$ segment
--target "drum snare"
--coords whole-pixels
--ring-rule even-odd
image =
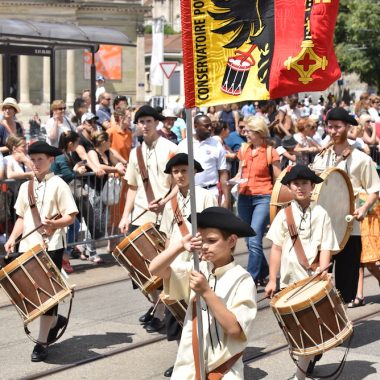
[[[112,254],[117,261],[130,275],[132,280],[141,290],[146,297],[150,300],[149,294],[162,285],[162,279],[151,274],[149,270],[149,265],[152,259],[165,249],[165,239],[155,227],[152,223],[146,223],[134,231],[123,240],[116,248]]]
[[[38,245],[20,256],[0,270],[0,283],[12,303],[15,307],[24,323],[26,325],[46,312],[63,300],[63,299],[72,295],[72,290],[61,274],[59,270],[41,245]]]
[[[306,278],[291,285],[274,296],[270,304],[272,309],[289,345],[292,354],[299,356],[317,355],[339,345],[351,335],[353,331],[353,326],[346,313],[343,302],[338,292],[330,280],[325,280],[317,279],[306,284],[310,278]]]

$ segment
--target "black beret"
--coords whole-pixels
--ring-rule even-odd
[[[171,174],[171,170],[173,166],[180,165],[189,165],[188,158],[188,154],[184,153],[179,153],[175,155],[167,162],[164,172],[164,173],[169,174]],[[197,173],[204,171],[201,165],[198,161],[194,160],[194,167]]]
[[[143,105],[143,106],[139,108],[135,114],[134,123],[137,124],[140,117],[150,116],[154,118],[156,120],[160,120],[163,118],[162,117],[155,109],[148,105]]]
[[[55,147],[50,145],[43,141],[37,141],[29,145],[28,152],[29,155],[34,154],[39,154],[39,153],[48,155],[49,156],[58,156],[62,154],[61,150]]]
[[[335,107],[337,108],[333,108],[327,113],[325,121],[334,120],[342,121],[349,124],[353,126],[357,126],[358,124],[357,120],[352,116],[350,115],[348,111],[341,107]]]
[[[201,213],[197,213],[197,223],[198,227],[203,228],[214,228],[229,232],[232,234],[236,234],[239,237],[243,237],[254,236],[256,235],[255,231],[251,227],[251,226],[239,218],[233,213],[225,208],[219,207],[211,207],[204,209]],[[191,214],[188,219],[191,223]]]
[[[313,183],[317,184],[323,182],[323,179],[317,175],[307,166],[298,164],[296,165],[290,168],[290,169],[281,180],[281,184],[288,185],[290,182],[298,179],[309,180]]]

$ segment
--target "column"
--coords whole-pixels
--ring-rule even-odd
[[[19,74],[20,92],[19,94],[20,98],[19,102],[25,104],[29,104],[30,102],[29,89],[29,57],[27,56],[20,56],[19,59]]]
[[[66,102],[67,106],[72,107],[76,97],[75,92],[75,50],[67,50],[66,72]]]
[[[0,101],[1,103],[4,99],[3,92],[3,56],[4,55],[0,54]]]
[[[43,93],[42,97],[43,101],[42,100],[43,104],[49,104],[50,102],[50,57],[43,57]]]
[[[144,28],[144,24],[138,24],[136,31],[137,32],[136,51],[136,105],[140,105],[145,104],[145,47]]]

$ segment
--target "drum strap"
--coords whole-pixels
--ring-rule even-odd
[[[144,162],[142,152],[142,147],[141,145],[136,148],[136,152],[138,164],[140,171],[140,173],[142,180],[148,203],[150,203],[155,200],[155,198],[152,187],[149,181],[149,174]]]
[[[41,221],[40,213],[39,212],[36,204],[36,200],[34,194],[34,179],[30,179],[28,183],[28,197],[29,205],[31,209],[32,216],[35,227],[41,226],[42,222]]]
[[[310,266],[306,257],[305,252],[303,247],[296,227],[292,210],[291,205],[284,209],[289,232],[297,258],[298,262],[307,272],[310,268]]]
[[[171,204],[174,216],[174,218],[176,222],[183,237],[189,234],[189,231],[180,209],[178,205],[177,196],[174,196],[171,200]]]
[[[195,296],[192,301],[192,341],[193,353],[195,368],[195,380],[201,380],[200,374],[199,351],[199,344],[197,332],[197,321],[196,300]],[[240,352],[229,359],[207,374],[207,380],[221,380],[224,376],[232,367],[243,354],[243,352]]]

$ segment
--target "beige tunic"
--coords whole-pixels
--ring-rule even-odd
[[[149,175],[149,180],[156,200],[165,196],[170,188],[171,180],[171,176],[163,172],[167,162],[176,152],[178,146],[164,138],[159,137],[150,149],[143,141],[142,150],[143,159]],[[131,152],[125,178],[129,185],[137,187],[136,197],[131,219],[142,213],[148,207],[148,203],[141,176],[138,164],[136,152],[136,147]],[[139,226],[149,222],[154,223],[159,221],[156,213],[148,211],[132,224]]]
[[[78,210],[69,186],[59,177],[49,172],[41,182],[34,180],[34,193],[36,200],[36,205],[42,219],[51,217],[57,214],[64,215],[77,214]],[[15,205],[16,214],[24,219],[24,227],[22,235],[24,236],[36,227],[33,218],[28,199],[28,186],[29,180],[21,185]],[[66,228],[60,228],[55,231],[52,236],[48,237],[47,242],[47,250],[50,251],[63,248],[66,244]],[[39,232],[35,232],[20,242],[19,252],[25,252],[38,244],[44,244],[42,236]]]
[[[222,328],[208,309],[206,304],[201,297],[204,341],[204,354],[207,372],[211,371],[238,353],[242,352],[250,343],[253,337],[253,322],[257,312],[256,299],[256,288],[251,276],[246,270],[233,262],[212,272],[212,264],[207,262],[200,262],[200,271],[204,274],[213,290],[230,311],[235,315],[243,331],[243,338],[235,339],[225,334]],[[185,320],[180,344],[171,380],[191,380],[195,378],[192,342],[192,307],[188,307]],[[192,269],[192,262],[172,262],[172,274],[170,279],[164,281],[164,292],[174,299],[183,299],[190,304],[195,294],[189,289],[189,275]],[[242,359],[240,358],[222,379],[243,379],[244,375]]]
[[[337,253],[340,250],[338,241],[332,228],[331,221],[325,209],[321,206],[312,202],[309,208],[303,213],[302,209],[295,200],[291,203],[294,220],[297,230],[309,264],[312,264],[320,250],[330,250]],[[276,216],[266,236],[271,241],[282,248],[281,263],[281,272],[280,287],[283,288],[308,276],[307,271],[299,264],[289,233],[284,208]]]
[[[327,168],[336,167],[345,171],[348,175],[352,184],[355,197],[355,207],[359,208],[359,193],[364,192],[371,194],[380,191],[380,180],[376,170],[376,166],[371,157],[355,148],[347,159],[348,160],[342,160],[336,166],[337,157],[333,149],[331,148],[326,151],[324,155],[316,156],[313,165],[313,169],[316,170],[322,171]],[[354,218],[352,235],[360,235],[360,223]]]

